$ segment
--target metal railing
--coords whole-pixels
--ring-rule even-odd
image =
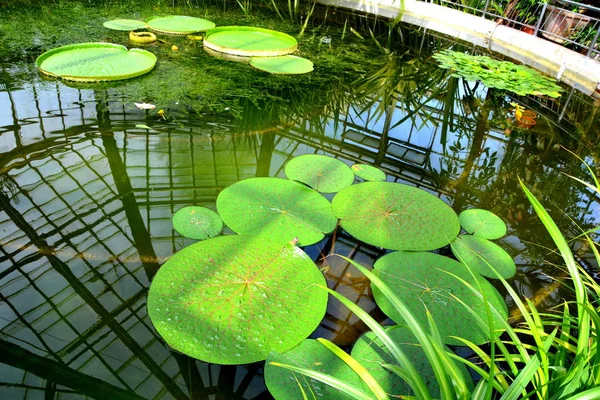
[[[569,0],[555,0],[536,2],[528,0],[431,0],[431,2],[474,14],[546,39],[554,42],[586,55],[588,57],[600,60],[600,8],[593,6]]]

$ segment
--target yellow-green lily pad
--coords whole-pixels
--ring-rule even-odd
[[[497,279],[499,274],[502,278],[507,279],[513,276],[516,272],[516,266],[514,260],[506,251],[496,244],[484,238],[470,235],[459,235],[451,244],[451,248],[454,255],[464,264],[481,275],[491,278]]]
[[[462,227],[468,233],[491,240],[503,237],[507,232],[506,224],[496,215],[488,210],[480,209],[469,209],[461,212],[459,216],[459,220]]]
[[[172,220],[175,230],[183,236],[194,239],[204,240],[218,235],[223,230],[223,223],[219,215],[212,210],[204,207],[192,206],[188,206],[180,209],[175,213]]]
[[[298,181],[303,183],[322,193],[334,193],[350,185],[354,182],[354,175],[351,169],[343,162],[332,157],[314,154],[308,154],[292,158],[285,166],[285,174],[289,179]]]

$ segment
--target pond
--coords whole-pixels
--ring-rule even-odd
[[[599,224],[597,195],[565,174],[590,181],[581,158],[597,172],[598,148],[594,141],[600,114],[590,101],[574,96],[559,122],[560,103],[542,99],[512,98],[510,94],[449,77],[430,57],[432,51],[449,47],[465,49],[448,39],[412,33],[386,53],[367,36],[349,33],[343,26],[310,26],[299,40],[300,54],[314,61],[315,71],[302,77],[272,76],[240,64],[206,55],[200,44],[183,38],[164,37],[167,42],[146,47],[160,59],[155,70],[146,76],[113,84],[72,84],[40,77],[32,60],[42,52],[65,43],[102,40],[128,45],[126,33],[103,30],[101,21],[120,16],[140,18],[176,13],[209,17],[222,26],[224,22],[278,29],[295,35],[299,28],[268,15],[248,16],[236,11],[123,7],[89,8],[80,4],[63,3],[39,9],[39,24],[26,24],[32,10],[13,8],[1,18],[12,23],[3,33],[4,39],[21,34],[20,42],[4,48],[0,65],[0,320],[2,356],[0,398],[176,398],[247,399],[271,398],[264,384],[262,362],[238,367],[203,363],[168,348],[147,316],[146,301],[150,282],[166,259],[193,242],[174,231],[171,218],[178,209],[193,204],[215,209],[216,196],[231,184],[252,177],[283,177],[285,163],[301,154],[325,154],[349,164],[364,163],[377,166],[387,174],[387,180],[421,188],[446,202],[457,213],[472,207],[492,210],[508,224],[508,234],[496,242],[516,260],[517,273],[510,281],[520,294],[533,298],[543,309],[571,295],[552,281],[565,273],[553,265],[552,243],[520,189],[517,179],[522,178],[570,238]],[[330,287],[349,298],[382,322],[386,317],[374,303],[368,280],[343,259],[322,260],[335,242],[335,251],[368,266],[387,251],[356,240],[341,229],[305,250],[321,268]],[[311,337],[324,337],[345,348],[368,328],[336,300],[330,299],[325,317]],[[540,113],[535,128],[518,128],[511,115],[513,100]],[[593,271],[590,250],[576,243],[577,256]],[[135,102],[156,104],[155,110],[138,109]],[[58,26],[68,14],[73,29]]]

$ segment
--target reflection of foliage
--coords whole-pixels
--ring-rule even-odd
[[[543,76],[538,72],[530,68],[507,61],[498,61],[486,56],[474,56],[450,50],[446,50],[432,55],[440,64],[442,68],[453,70],[453,76],[462,77],[467,80],[472,81],[477,80],[482,81],[487,87],[502,89],[511,91],[519,95],[525,95],[529,94],[538,95],[545,95],[556,98],[560,96],[561,88],[551,79]]]

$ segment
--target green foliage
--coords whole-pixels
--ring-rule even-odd
[[[437,249],[446,245],[456,237],[460,229],[458,218],[452,209],[440,199],[422,190],[406,185],[388,182],[365,182],[342,189],[334,198],[332,202],[334,212],[342,227],[355,237],[367,243],[388,249],[417,251]]]
[[[303,183],[322,193],[335,193],[346,187],[350,186],[354,181],[354,174],[350,168],[343,162],[335,158],[321,155],[310,154],[292,158],[285,166],[285,173],[288,179],[295,180]]]
[[[212,210],[204,207],[188,206],[180,209],[175,213],[172,219],[175,230],[183,236],[194,239],[204,240],[218,235],[223,230],[223,222],[218,214]]]
[[[130,31],[145,28],[148,26],[145,22],[136,20],[128,19],[115,19],[117,20],[112,20],[104,22],[103,26],[108,29],[123,31]]]
[[[289,55],[284,56],[266,57],[252,57],[250,61],[250,65],[260,70],[274,74],[280,74],[293,75],[309,73],[313,71],[313,63],[309,60],[305,58]]]
[[[512,258],[506,251],[496,244],[484,238],[470,235],[459,235],[451,244],[451,249],[455,256],[471,269],[484,276],[495,279],[498,275],[506,279],[512,277],[516,271],[516,265]]]
[[[355,164],[350,167],[356,176],[366,181],[385,181],[387,177],[383,171],[376,167],[366,164]]]
[[[500,218],[490,211],[481,209],[470,209],[462,211],[459,215],[459,220],[462,227],[465,231],[476,236],[491,240],[500,238],[506,235],[507,229],[506,225]]]
[[[209,30],[203,42],[205,47],[225,53],[243,56],[276,56],[288,54],[296,51],[298,44],[295,38],[287,34],[273,30],[261,28],[245,26],[224,26]]]
[[[235,235],[213,238],[188,246],[174,255],[160,268],[151,285],[148,297],[148,313],[158,332],[172,348],[203,361],[224,364],[241,364],[264,360],[271,351],[286,351],[302,341],[317,327],[326,312],[327,294],[317,285],[325,285],[324,277],[309,257],[300,249],[292,245],[282,245],[260,237]]]
[[[152,30],[161,33],[177,35],[185,35],[198,32],[204,32],[210,30],[216,26],[214,22],[204,19],[195,17],[175,15],[177,16],[156,17],[147,21],[148,27]]]
[[[501,89],[510,91],[522,96],[530,94],[540,96],[544,95],[555,98],[559,97],[562,88],[556,84],[554,80],[544,76],[535,70],[522,65],[517,65],[511,62],[495,60],[486,56],[474,56],[450,50],[444,50],[433,55],[441,67],[452,71],[452,76],[461,77],[469,81],[480,81],[488,87]]]

